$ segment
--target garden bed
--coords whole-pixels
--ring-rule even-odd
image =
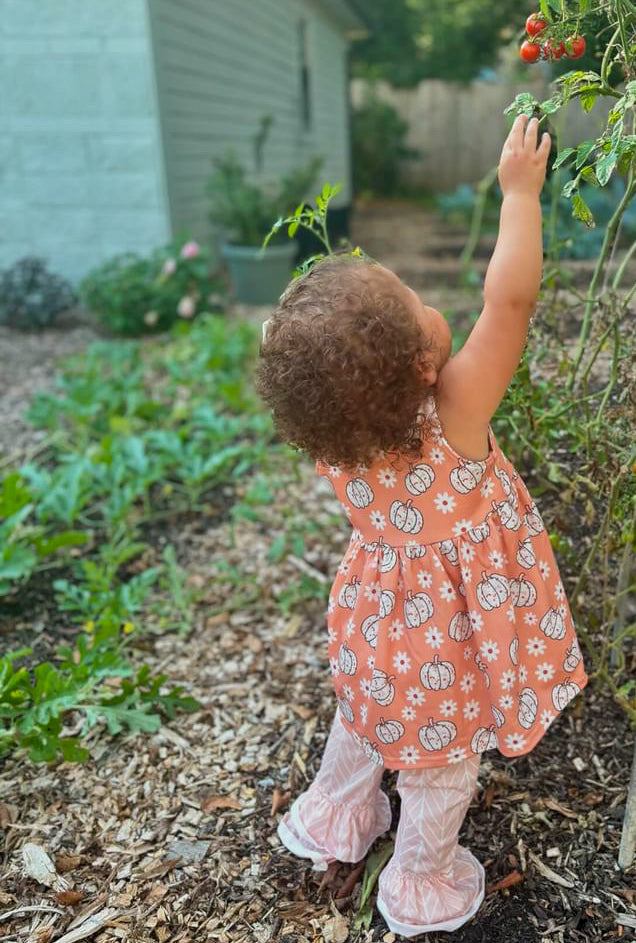
[[[281,461],[275,494],[259,520],[228,520],[228,508],[250,483],[241,479],[234,494],[204,495],[208,510],[150,523],[142,534],[151,546],[130,568],[153,566],[166,543],[172,545],[189,584],[202,592],[188,629],[166,633],[150,610],[144,615],[144,633],[131,641],[135,658],[186,688],[202,705],[194,714],[178,714],[155,733],[109,737],[101,725],[90,732],[91,758],[84,764],[57,763],[47,766],[7,757],[0,767],[0,820],[7,833],[0,901],[2,913],[17,912],[0,924],[7,940],[53,941],[96,914],[95,941],[182,943],[212,939],[224,943],[299,943],[342,940],[355,912],[360,885],[350,864],[319,874],[287,852],[275,834],[280,815],[316,774],[335,707],[326,655],[325,596],[348,540],[348,527],[329,487],[304,460],[297,476]],[[529,755],[510,760],[490,751],[483,758],[478,789],[459,837],[487,868],[487,897],[475,918],[453,935],[459,943],[535,943],[588,943],[633,938],[636,921],[635,869],[622,873],[616,863],[633,738],[626,717],[607,693],[590,684]],[[465,331],[479,298],[475,292],[438,281],[434,265],[436,240],[447,236],[431,214],[399,205],[363,209],[354,219],[354,239],[404,278],[409,270],[420,273],[428,304],[461,313],[452,327]],[[13,371],[2,395],[12,414],[12,435],[3,439],[6,450],[38,448],[39,437],[21,416],[35,389],[50,388],[54,359],[80,349],[95,336],[88,326],[63,326],[27,337],[2,327],[3,355]],[[0,600],[0,628],[5,651],[29,643],[39,658],[50,657],[57,643],[73,634],[72,621],[52,608],[50,575],[36,574],[15,599]],[[23,873],[20,849],[27,840],[45,848],[61,876],[50,889]],[[319,520],[319,533],[304,532],[304,551],[272,562],[269,551],[287,522]],[[563,499],[556,488],[537,499],[547,527],[565,527]],[[394,939],[376,910],[369,929],[350,933],[347,940],[390,942]],[[238,577],[219,580],[219,562],[239,572],[252,602],[240,605]],[[399,811],[395,771],[384,774],[396,825]],[[240,309],[231,314],[262,322],[271,309]],[[561,571],[567,593],[578,575],[564,566]],[[575,539],[589,541],[582,513]],[[448,934],[428,934],[428,943],[444,943]],[[532,491],[532,471],[519,468]],[[343,884],[348,895],[333,905]]]

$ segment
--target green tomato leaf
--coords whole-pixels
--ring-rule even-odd
[[[289,238],[293,238],[297,231],[300,223],[296,220],[289,225],[288,230],[288,234]]]
[[[576,169],[579,169],[591,153],[598,145],[598,140],[587,140],[578,145],[577,150],[577,158],[575,164]]]
[[[591,228],[595,227],[595,221],[592,212],[579,193],[573,195],[572,203],[573,211],[572,215],[582,221],[587,226]]]
[[[596,163],[596,176],[600,185],[605,187],[611,176],[619,157],[618,153],[615,151],[610,151],[610,152],[601,156]]]
[[[569,198],[578,186],[578,177],[573,180],[567,182],[564,186],[562,190],[562,195],[567,198]]]
[[[560,167],[572,154],[576,152],[576,148],[568,147],[559,153],[557,157],[553,163],[552,168],[554,170]]]
[[[581,95],[580,100],[582,109],[587,112],[591,111],[594,106],[596,102],[598,97],[597,92],[593,91],[587,91]]]

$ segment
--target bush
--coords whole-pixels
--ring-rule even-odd
[[[45,262],[39,258],[27,257],[18,261],[0,276],[0,323],[7,323],[12,326],[24,330],[42,328],[52,323],[58,313],[71,307],[77,300],[69,283],[63,278],[48,271]]]
[[[132,253],[124,253],[93,270],[80,285],[81,297],[86,306],[96,314],[101,324],[114,333],[131,336],[168,330],[179,317],[190,318],[219,300],[220,280],[211,274],[209,252],[193,240],[180,244],[173,244],[156,251],[147,259]]]
[[[228,230],[232,244],[248,246],[260,246],[276,219],[287,214],[303,201],[307,192],[313,185],[323,161],[321,157],[315,156],[283,177],[276,186],[265,186],[249,181],[246,170],[239,162],[235,154],[230,152],[223,157],[213,159],[214,169],[207,183],[207,193],[211,200],[210,221]],[[278,241],[284,241],[282,234]]]
[[[394,194],[398,190],[400,182],[400,162],[406,158],[418,156],[419,151],[406,147],[405,140],[408,133],[408,124],[400,116],[392,105],[379,99],[376,92],[368,90],[363,104],[353,110],[352,119],[353,175],[354,188],[357,193],[367,192],[386,195]]]

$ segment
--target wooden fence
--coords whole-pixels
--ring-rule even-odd
[[[546,76],[537,70],[522,83],[504,75],[499,75],[496,81],[476,81],[467,86],[436,80],[425,80],[413,89],[395,89],[385,83],[378,83],[376,87],[379,97],[393,105],[409,125],[408,146],[419,149],[419,156],[404,162],[404,179],[411,183],[424,186],[434,191],[450,191],[462,183],[474,183],[483,177],[497,162],[511,119],[502,113],[519,92],[529,91],[540,101],[551,95]],[[567,146],[598,134],[605,125],[610,104],[602,100],[587,114],[576,101],[571,103],[563,120],[561,146]],[[351,85],[352,102],[355,107],[364,100],[369,83],[357,78]]]

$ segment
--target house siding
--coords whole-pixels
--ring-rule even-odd
[[[325,161],[320,177],[344,182],[343,191],[333,205],[347,205],[351,200],[346,61],[346,41],[341,27],[311,0],[233,0],[232,5],[220,0],[180,0],[178,11],[172,0],[153,0],[149,5],[173,229],[209,239],[211,232],[205,186],[212,169],[212,158],[233,149],[255,179],[270,183],[314,154],[323,154]],[[300,69],[299,19],[306,20],[312,121],[308,130],[303,126]],[[274,119],[264,147],[262,168],[256,169],[253,140],[265,115]]]
[[[3,0],[0,27],[0,115],[3,128],[0,152],[0,267],[26,255],[43,256],[54,270],[77,282],[91,267],[123,250],[147,250],[169,237],[161,151],[144,0]]]

